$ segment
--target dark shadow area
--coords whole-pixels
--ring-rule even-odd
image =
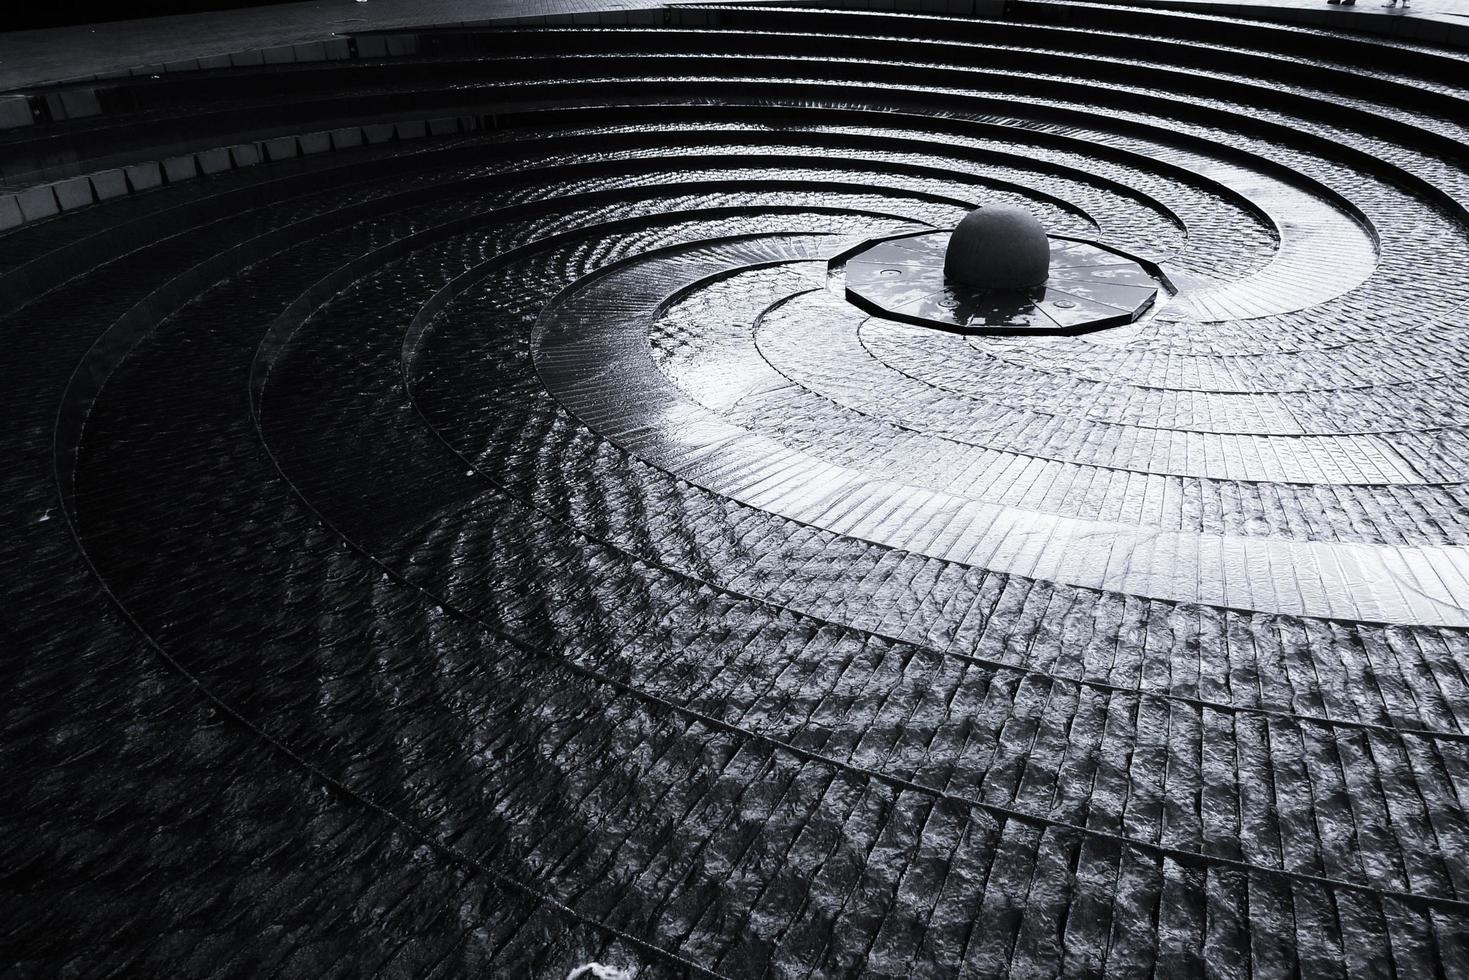
[[[58,2],[17,4],[0,19],[0,32],[111,22],[161,16],[279,5],[287,0],[131,0],[125,3],[111,3],[98,0],[58,0]]]

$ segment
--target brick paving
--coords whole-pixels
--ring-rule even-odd
[[[5,466],[0,467],[0,634],[10,667],[0,766],[12,791],[0,812],[0,961],[14,976],[564,976],[593,961],[642,977],[1469,976],[1469,508],[1465,508],[1466,54],[1426,42],[1182,11],[1021,0],[1004,16],[717,5],[430,31],[374,29],[319,43],[290,13],[254,54],[23,93],[0,105],[0,277]],[[942,228],[987,202],[1029,206],[1049,229],[1136,255],[1172,287],[1136,322],[1077,337],[964,336],[874,317],[848,302],[835,257],[870,239]]]

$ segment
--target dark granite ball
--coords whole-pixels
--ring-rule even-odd
[[[974,211],[964,218],[953,232],[946,252],[944,272],[946,279],[973,287],[999,289],[1021,289],[1045,283],[1049,274],[1050,247],[1044,228],[1027,209],[1011,206],[988,206]]]

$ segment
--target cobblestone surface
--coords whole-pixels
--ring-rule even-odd
[[[6,466],[0,467],[0,632],[11,683],[1,719],[0,961],[14,976],[562,976],[593,960],[649,977],[1469,977],[1469,512],[1466,501],[1464,56],[1429,46],[1158,11],[1020,2],[1005,20],[795,8],[693,7],[637,25],[582,22],[406,35],[279,73],[243,67],[96,83],[96,112],[6,130],[8,192],[64,194],[47,152],[87,178],[152,159],[171,178],[25,220],[0,235]],[[1157,264],[1174,288],[1137,323],[1080,337],[963,337],[873,318],[851,305],[826,259],[870,238],[950,227],[976,204],[1030,206],[1054,232],[1093,239]],[[290,141],[289,156],[190,172],[224,138]]]

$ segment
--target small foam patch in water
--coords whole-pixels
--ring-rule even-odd
[[[605,965],[595,962],[589,962],[576,968],[569,973],[566,980],[579,980],[583,977],[589,976],[599,980],[634,980],[632,971]]]

